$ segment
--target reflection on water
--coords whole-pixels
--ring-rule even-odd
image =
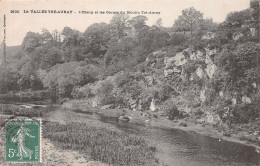
[[[140,126],[124,123],[119,123],[117,118],[112,118],[101,117],[102,121],[113,124],[122,130],[131,133],[135,134],[146,139],[151,145],[155,145],[157,149],[157,155],[162,163],[173,166],[260,166],[260,155],[256,152],[254,147],[247,146],[240,144],[221,140],[205,136],[200,135],[192,132],[186,132],[181,130],[175,129],[167,129],[155,128]]]

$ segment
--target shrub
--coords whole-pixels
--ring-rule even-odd
[[[259,112],[257,107],[255,107],[255,104],[247,104],[244,103],[240,104],[236,104],[236,105],[232,107],[232,114],[233,116],[231,120],[232,123],[248,123],[254,121],[255,121],[256,118],[259,117]]]
[[[165,101],[170,98],[173,91],[174,91],[172,87],[168,84],[165,85],[164,84],[161,88],[159,92],[159,99],[163,101]]]
[[[116,101],[114,96],[112,92],[114,87],[114,86],[111,82],[107,81],[106,81],[102,83],[101,84],[101,85],[98,90],[98,95],[100,99],[100,103],[103,105],[115,103],[115,101]]]
[[[169,119],[173,120],[175,118],[182,118],[182,114],[178,109],[176,105],[171,101],[173,100],[166,100],[168,101],[164,102],[162,109],[166,114],[169,118]]]
[[[171,45],[176,46],[181,44],[187,41],[188,38],[184,35],[182,34],[175,33],[171,35],[171,39],[169,40],[168,45]]]

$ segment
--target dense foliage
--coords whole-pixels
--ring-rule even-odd
[[[44,92],[41,96],[43,100],[47,97],[55,102],[65,99],[97,98],[100,105],[111,104],[142,110],[149,109],[152,100],[166,112],[171,119],[182,116],[183,107],[208,109],[222,116],[222,109],[228,107],[232,111],[231,122],[243,123],[255,120],[260,114],[255,110],[259,104],[257,95],[259,78],[259,52],[258,37],[259,22],[257,13],[259,12],[259,3],[252,1],[248,10],[231,12],[223,23],[217,24],[210,18],[203,18],[203,13],[193,8],[184,9],[174,24],[172,28],[166,28],[162,26],[163,20],[159,18],[153,26],[146,25],[147,17],[143,16],[130,17],[122,14],[114,15],[109,24],[105,23],[96,23],[89,26],[83,33],[65,26],[62,32],[55,30],[51,32],[44,28],[41,33],[28,32],[24,39],[19,52],[14,55],[8,54],[0,67],[0,93],[2,97],[15,98],[24,92],[26,95],[20,95],[20,100],[25,96],[29,96],[33,98],[32,91]],[[169,59],[176,62],[177,55],[182,56],[183,64],[167,65]],[[186,31],[190,30],[191,34],[187,35]],[[177,101],[177,97],[179,102],[171,103],[171,101]],[[233,99],[236,103],[232,106]],[[213,54],[207,55],[213,50]],[[212,105],[217,109],[211,109]]]

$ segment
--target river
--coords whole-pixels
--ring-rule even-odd
[[[188,132],[177,129],[167,129],[155,127],[148,127],[137,125],[121,123],[115,118],[111,118],[101,117],[101,121],[112,124],[122,130],[126,132],[134,134],[144,138],[146,140],[152,145],[155,145],[157,150],[156,154],[160,162],[170,166],[260,166],[260,155],[256,152],[254,147],[242,145],[242,144],[221,140],[198,134],[192,132]]]
[[[195,132],[188,132],[177,129],[170,129],[155,127],[148,127],[139,125],[135,125],[130,123],[122,123],[118,121],[118,118],[110,118],[99,115],[94,114],[90,116],[98,117],[99,120],[105,123],[108,123],[125,132],[129,133],[134,134],[143,138],[148,141],[149,145],[154,145],[156,148],[156,155],[159,159],[159,161],[162,165],[177,166],[260,166],[260,155],[256,152],[254,147],[213,138],[194,133]],[[45,111],[54,108],[52,107],[46,108],[41,106],[40,110]],[[36,111],[39,111],[39,108],[32,108]],[[3,111],[2,114],[6,114]]]

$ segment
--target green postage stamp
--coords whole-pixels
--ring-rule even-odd
[[[41,144],[40,146],[41,140],[41,120],[28,119],[26,120],[10,120],[6,121],[5,125],[6,131],[6,162],[41,162]]]

